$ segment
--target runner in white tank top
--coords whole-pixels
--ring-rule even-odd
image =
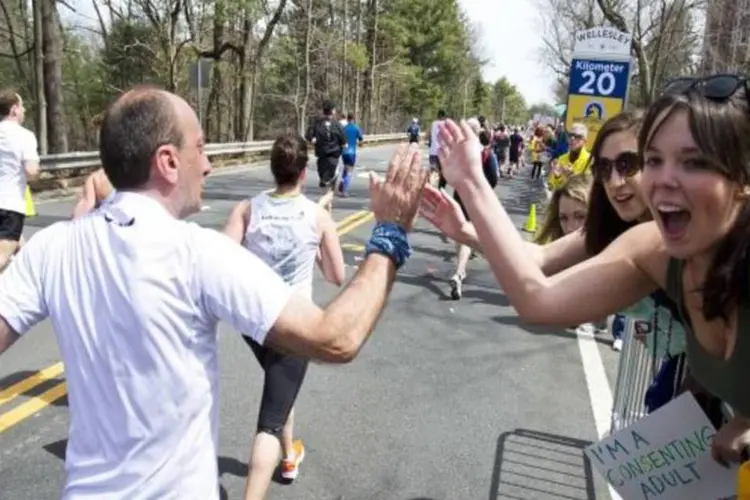
[[[334,192],[330,192],[316,204],[300,192],[306,183],[308,155],[306,141],[301,137],[291,134],[279,137],[273,145],[271,153],[271,170],[278,187],[238,204],[230,215],[224,232],[266,262],[287,282],[309,297],[312,295],[312,285],[315,262],[319,264],[326,280],[340,286],[344,279],[344,261],[335,223],[324,206],[331,201]],[[279,451],[283,451],[282,476],[289,481],[295,479],[305,451],[302,441],[293,441],[293,406],[306,373],[308,361],[276,352],[243,336],[264,370],[265,378],[257,429],[249,463],[245,500],[260,500],[265,498],[274,472],[278,464]]]
[[[318,222],[320,206],[299,192],[294,193],[290,196],[276,193],[276,190],[270,190],[252,198],[249,213],[249,220],[242,245],[262,259],[288,283],[311,298],[314,266],[320,243],[320,236],[318,232]]]

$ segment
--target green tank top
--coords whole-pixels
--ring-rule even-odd
[[[667,274],[667,292],[678,305],[685,326],[687,359],[690,372],[701,385],[711,393],[730,405],[736,411],[745,416],[750,416],[750,386],[747,382],[750,377],[750,341],[741,331],[750,327],[750,304],[740,304],[738,312],[737,335],[733,352],[728,360],[715,357],[700,345],[693,331],[683,300],[683,285],[682,281],[684,261],[672,258],[669,262]]]
[[[645,343],[647,351],[656,359],[680,355],[686,351],[685,330],[679,318],[675,318],[669,308],[664,304],[657,301],[653,295],[649,295],[621,312],[635,323],[638,329],[638,324],[646,326]]]

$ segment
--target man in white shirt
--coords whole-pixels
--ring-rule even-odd
[[[165,91],[143,87],[124,94],[107,111],[100,133],[100,155],[106,174],[115,189],[114,197],[99,209],[69,221],[58,222],[34,235],[0,277],[0,354],[46,316],[51,319],[66,369],[70,418],[63,499],[145,499],[218,500],[218,395],[217,324],[221,319],[258,343],[283,352],[329,362],[351,362],[365,342],[385,304],[397,270],[411,253],[406,234],[415,218],[422,187],[427,182],[416,151],[401,147],[390,165],[385,183],[371,176],[371,207],[377,222],[360,268],[341,294],[324,310],[293,290],[262,261],[223,234],[179,220],[200,210],[204,178],[211,172],[197,115],[184,100]]]
[[[25,192],[28,178],[36,176],[39,170],[39,158],[37,148],[37,141],[33,133],[22,126],[25,114],[22,98],[13,90],[0,90],[0,272],[6,268],[12,256],[17,250],[22,236],[25,219]]]
[[[446,116],[446,112],[442,109],[438,111],[437,118],[432,124],[431,126],[429,142],[429,163],[431,168],[438,173],[438,186],[440,189],[445,188],[446,184],[444,177],[442,175],[442,170],[438,154],[440,147],[440,138],[438,132],[441,125],[445,122]]]

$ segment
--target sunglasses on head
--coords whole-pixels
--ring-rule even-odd
[[[640,171],[640,159],[638,153],[633,151],[627,151],[619,154],[614,160],[606,158],[599,158],[595,160],[592,166],[592,172],[595,178],[601,182],[607,182],[611,177],[613,170],[617,172],[619,176],[624,178],[631,177]]]
[[[672,80],[665,85],[663,93],[668,94],[683,94],[692,91],[698,91],[703,96],[708,99],[721,102],[729,99],[741,88],[743,87],[750,101],[750,92],[748,92],[748,86],[747,79],[743,76],[732,74],[720,74],[701,78],[691,77],[682,77]]]

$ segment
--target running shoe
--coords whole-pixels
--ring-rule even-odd
[[[451,291],[451,298],[454,300],[460,300],[462,296],[462,282],[463,278],[456,274],[450,279]]]
[[[299,466],[305,458],[305,448],[301,440],[295,440],[293,443],[294,458],[290,459],[284,459],[282,462],[282,467],[281,474],[284,479],[289,480],[295,480],[299,474]]]

